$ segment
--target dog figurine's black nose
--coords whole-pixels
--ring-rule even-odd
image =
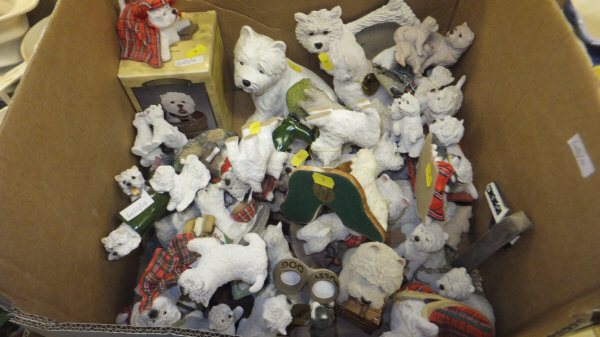
[[[184,107],[183,106],[183,104],[178,104],[177,106],[180,108]]]
[[[150,319],[156,319],[158,316],[158,311],[156,309],[152,309],[149,313],[148,315]]]
[[[314,45],[317,49],[321,49],[323,45],[322,43],[315,43]]]
[[[172,13],[175,14],[179,13],[178,12],[177,9],[172,9]]]
[[[241,81],[243,82],[242,83],[245,87],[249,87],[251,84],[251,82],[245,79]]]

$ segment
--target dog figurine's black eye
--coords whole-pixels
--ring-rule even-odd
[[[323,35],[328,35],[329,33],[329,31],[325,30],[324,32],[323,30]]]
[[[441,284],[440,286],[439,284],[439,289],[442,290],[446,289],[445,288],[443,284]]]
[[[175,101],[172,101],[169,103],[174,104],[175,104]]]
[[[309,32],[309,36],[313,36],[316,34],[313,32]]]

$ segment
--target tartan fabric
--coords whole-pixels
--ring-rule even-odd
[[[436,162],[438,169],[438,173],[434,189],[434,193],[428,211],[428,215],[435,220],[440,221],[444,221],[445,217],[443,207],[443,202],[445,190],[445,186],[452,175],[454,170],[451,164],[441,161]]]
[[[467,306],[458,305],[456,306],[450,306],[438,309],[434,311],[430,314],[429,319],[432,323],[436,324],[439,328],[438,336],[447,337],[494,337],[494,328],[488,319],[479,312]]]
[[[436,294],[435,290],[426,284],[418,282],[410,282],[405,284],[400,288],[398,292],[405,291],[414,291],[424,293],[429,293]]]
[[[249,223],[254,217],[256,213],[257,209],[257,205],[255,200],[251,200],[250,203],[249,203],[237,212],[236,213],[231,215],[233,219],[239,222]]]
[[[126,5],[123,9],[117,24],[118,34],[120,39],[121,53],[120,58],[144,62],[153,67],[162,67],[162,60],[160,54],[160,37],[159,30],[147,21],[147,11],[158,8],[168,4],[174,4],[175,0],[134,0]]]
[[[189,265],[195,261],[197,254],[191,252],[187,249],[187,245],[190,240],[194,239],[193,233],[184,233],[174,237],[167,249],[159,248],[156,249],[153,256],[140,280],[139,288],[142,298],[139,308],[140,312],[151,308],[154,300],[162,291],[167,289],[169,286],[176,285],[179,277],[185,270],[189,269]]]
[[[349,234],[344,240],[344,244],[349,248],[356,247],[363,243],[367,241],[367,237],[359,235],[355,235]]]
[[[266,175],[261,183],[262,191],[261,193],[256,193],[253,195],[255,199],[260,200],[258,201],[266,200],[267,196],[273,191],[275,187],[275,183],[276,179],[272,176],[268,175]]]

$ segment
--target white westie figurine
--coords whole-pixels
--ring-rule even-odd
[[[248,318],[243,318],[240,322],[236,334],[243,337],[275,337],[278,335],[287,335],[286,329],[293,319],[291,313],[292,303],[284,294],[275,295],[276,291],[272,283],[264,289],[255,299],[251,314]]]
[[[184,211],[194,200],[197,191],[207,186],[211,178],[210,172],[202,162],[198,158],[196,155],[189,155],[180,161],[183,166],[180,174],[176,174],[175,169],[169,165],[162,165],[157,168],[149,182],[153,189],[160,193],[168,192],[171,198],[167,206],[168,211],[176,210],[180,212]]]
[[[466,23],[466,22],[456,27],[445,36],[435,32],[431,34],[429,41],[433,48],[433,54],[426,60],[422,66],[423,71],[424,70],[433,65],[451,66],[455,64],[459,58],[473,42],[475,36],[473,32]]]
[[[244,241],[249,242],[247,246],[232,244],[223,245],[220,241],[212,237],[192,239],[188,244],[188,249],[201,255],[194,267],[183,272],[178,280],[184,294],[188,294],[192,300],[206,306],[217,288],[226,283],[236,280],[240,280],[251,285],[249,291],[255,293],[261,289],[267,276],[267,268],[268,260],[265,243],[257,233],[249,233],[244,236]]]
[[[390,321],[390,331],[384,333],[379,337],[401,337],[405,336],[416,337],[433,337],[438,336],[439,328],[437,325],[424,318],[422,313],[425,306],[425,301],[408,299],[395,302],[392,307]]]
[[[403,0],[391,0],[389,3],[353,22],[345,25],[341,18],[342,11],[341,7],[337,6],[330,10],[324,9],[313,11],[308,14],[300,13],[295,13],[295,19],[297,23],[295,30],[296,36],[301,45],[311,53],[319,54],[322,69],[333,76],[334,89],[338,97],[346,105],[354,109],[358,109],[355,103],[358,100],[370,98],[362,89],[362,83],[366,76],[372,73],[372,66],[361,46],[356,42],[355,34],[367,27],[386,22],[395,22],[401,25],[417,23],[418,20],[408,5]],[[381,86],[376,95],[385,105],[389,105],[390,97]]]
[[[388,205],[377,186],[377,177],[380,171],[374,153],[368,149],[362,149],[357,152],[350,165],[351,169],[350,174],[356,178],[364,192],[367,204],[370,210],[384,230],[387,230],[388,222]]]
[[[421,103],[421,111],[423,111],[427,108],[427,104],[426,97],[430,92],[439,90],[447,85],[451,84],[454,80],[454,78],[449,70],[443,66],[435,66],[428,75],[416,79],[417,86],[415,90],[414,95],[418,98]]]
[[[141,236],[132,227],[125,223],[121,223],[118,228],[110,232],[108,236],[101,239],[101,241],[108,253],[108,259],[111,261],[124,257],[139,246],[141,242]]]
[[[145,180],[141,172],[138,167],[134,165],[130,168],[125,170],[118,175],[114,177],[124,193],[130,197],[131,201],[134,201],[140,198],[142,191],[149,189],[145,184]]]
[[[297,239],[304,241],[303,247],[305,254],[309,255],[323,251],[329,243],[334,241],[343,240],[351,234],[349,230],[345,227],[340,219],[334,212],[321,215],[314,220],[310,222],[297,231]]]
[[[160,31],[160,54],[163,62],[167,62],[171,59],[170,46],[180,41],[178,30],[190,25],[189,20],[181,20],[179,12],[175,9],[166,1],[163,6],[148,11],[148,21]]]
[[[217,332],[223,334],[230,335],[234,335],[236,330],[235,328],[235,324],[242,316],[244,311],[242,307],[238,306],[233,310],[226,304],[218,304],[212,308],[209,312],[208,316],[209,324],[209,330]]]
[[[397,143],[394,140],[392,135],[388,132],[384,132],[375,148],[373,150],[378,164],[380,169],[380,173],[390,170],[395,171],[400,170],[404,166],[405,162],[399,147]]]
[[[239,222],[233,219],[230,212],[225,206],[224,191],[215,184],[210,184],[205,189],[198,191],[195,198],[195,202],[203,215],[213,215],[216,219],[215,224],[225,235],[233,240],[233,242],[238,242],[241,237],[251,223]]]
[[[411,43],[415,47],[417,55],[421,56],[424,54],[423,50],[423,46],[429,38],[432,33],[437,31],[439,27],[436,19],[428,15],[422,22],[416,25],[408,25],[399,27],[394,33],[393,38],[396,43],[400,41],[405,41]]]
[[[311,128],[315,126],[319,128],[319,135],[311,145],[311,149],[323,163],[323,166],[328,167],[334,166],[341,157],[342,146],[349,143],[356,145],[362,148],[370,148],[376,146],[380,138],[380,117],[378,111],[371,106],[367,101],[362,101],[360,104],[362,111],[351,111],[344,109],[329,109],[321,112],[313,111],[309,112],[310,116],[309,115],[303,123]],[[313,94],[311,90],[306,90],[304,94],[308,97]]]
[[[396,42],[394,48],[394,58],[397,63],[403,67],[410,66],[415,77],[418,78],[422,77],[422,73],[424,70],[423,65],[427,58],[433,54],[433,48],[430,43],[425,43],[422,48],[422,55],[417,54],[417,50],[413,44],[407,41],[401,41]]]
[[[461,206],[454,202],[448,201],[446,205],[445,213],[447,217],[446,223],[443,226],[445,232],[449,234],[449,237],[445,244],[456,251],[457,251],[463,235],[469,232],[470,226],[469,220],[472,216],[472,206]]]
[[[250,26],[242,26],[240,35],[234,49],[234,81],[235,85],[251,95],[255,106],[255,113],[248,118],[247,122],[259,121],[263,122],[272,117],[286,117],[289,111],[286,102],[286,97],[288,89],[303,79],[309,79],[312,85],[326,93],[330,99],[336,101],[337,99],[332,89],[318,76],[310,70],[287,59],[285,54],[286,46],[284,42],[275,40],[256,32]]]
[[[475,288],[473,285],[471,277],[466,271],[466,269],[461,267],[462,268],[453,268],[435,282],[439,295],[453,299],[467,305],[472,308],[476,309],[489,319],[493,325],[495,321],[495,317],[492,306],[486,298],[480,294],[475,293]]]
[[[153,134],[151,144],[156,147],[162,144],[173,149],[178,149],[187,144],[187,137],[174,126],[168,123],[164,118],[164,111],[160,105],[152,105],[144,110],[144,112],[148,121],[152,126]]]
[[[464,154],[458,143],[462,139],[464,132],[464,120],[459,120],[454,117],[447,117],[442,120],[437,120],[429,126],[429,132],[436,136],[437,142],[446,149],[450,162],[454,169],[453,181],[459,183],[452,186],[449,192],[458,192],[465,191],[475,199],[479,197],[473,182],[473,171],[471,163]]]
[[[284,235],[282,229],[282,224],[280,221],[277,225],[273,225],[267,226],[261,236],[265,242],[267,248],[267,252],[269,261],[270,271],[270,278],[272,281],[273,270],[274,272],[275,267],[280,260],[287,258],[292,258],[293,256],[289,247],[289,244]]]
[[[151,126],[146,117],[145,112],[142,111],[135,114],[134,119],[132,123],[137,131],[136,136],[133,147],[131,149],[132,153],[139,156],[143,156],[158,147],[152,143],[153,134]]]
[[[407,153],[410,157],[415,158],[419,157],[424,144],[424,135],[422,123],[420,115],[421,107],[419,100],[413,95],[409,93],[405,93],[401,97],[394,100],[393,109],[398,109],[399,113],[404,116],[402,119],[394,121],[393,126],[394,135],[400,137],[399,148],[400,153]]]
[[[445,258],[444,245],[449,236],[438,223],[434,222],[427,225],[422,223],[417,226],[407,240],[398,246],[395,250],[399,255],[407,260],[408,273],[406,274],[408,280],[412,280],[421,266],[428,268],[437,269],[447,265]]]
[[[455,85],[447,86],[439,90],[435,90],[426,95],[427,108],[422,111],[422,117],[423,123],[429,125],[439,119],[443,119],[449,116],[454,116],[461,107],[463,99],[463,94],[461,89],[466,80],[466,75],[463,75]]]
[[[242,127],[242,138],[238,144],[239,137],[234,137],[228,138],[225,142],[229,160],[231,164],[233,171],[241,181],[249,185],[254,192],[262,192],[262,182],[266,174],[268,174],[276,179],[279,179],[283,167],[288,158],[288,153],[276,151],[272,138],[273,131],[277,128],[279,121],[275,118],[271,118],[260,124],[258,132],[252,133],[248,123]]]
[[[383,243],[377,242],[368,242],[362,244],[356,248],[352,248],[345,253],[342,262],[343,268],[339,276],[340,290],[337,302],[341,303],[347,300],[351,296],[364,302],[369,304],[371,308],[378,309],[383,307],[386,299],[400,288],[403,278],[403,271],[406,263],[404,259],[399,257],[392,248]]]
[[[162,293],[152,301],[152,308],[140,311],[141,302],[136,302],[132,309],[130,322],[132,326],[161,327],[170,327],[180,320],[181,316],[177,303],[181,295],[179,287],[172,287]]]

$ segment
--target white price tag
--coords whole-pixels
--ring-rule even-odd
[[[177,67],[181,67],[190,65],[194,64],[203,63],[204,61],[204,56],[202,55],[194,57],[175,61],[174,64]]]
[[[571,148],[573,154],[575,158],[580,170],[583,177],[586,178],[596,171],[593,163],[586,149],[580,134],[576,134],[567,141],[567,142]]]
[[[150,195],[146,191],[142,191],[142,194],[140,198],[121,211],[119,214],[127,221],[131,220],[140,214],[155,202]]]

